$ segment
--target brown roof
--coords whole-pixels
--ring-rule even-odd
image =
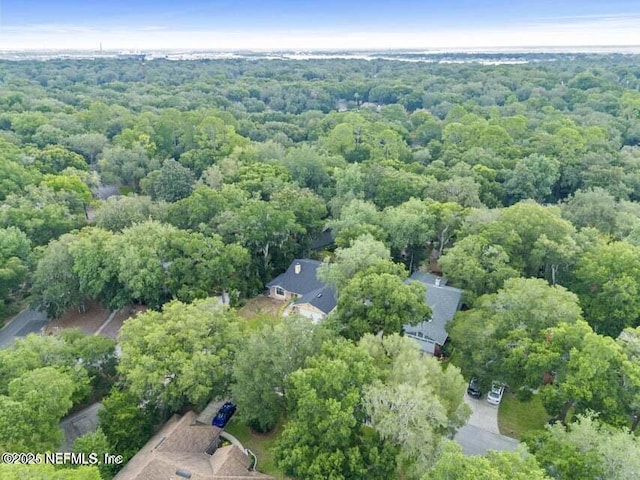
[[[253,462],[241,449],[234,445],[230,445],[217,449],[211,457],[211,467],[214,474],[214,478],[219,479],[244,478],[250,478],[273,479],[269,476],[255,471],[249,471]]]
[[[197,424],[195,412],[189,412],[182,416],[174,415],[161,429],[125,466],[114,478],[114,480],[182,480],[186,477],[177,475],[179,470],[190,473],[190,480],[224,480],[256,478],[263,479],[272,479],[272,477],[250,470],[253,460],[237,446],[229,446],[218,448],[212,456],[205,452],[220,434],[221,429],[210,425]]]

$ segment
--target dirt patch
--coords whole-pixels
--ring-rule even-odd
[[[246,319],[252,319],[256,317],[267,315],[278,317],[284,308],[285,303],[263,295],[262,295],[246,301],[248,302],[238,310],[240,316]]]
[[[79,328],[86,334],[94,334],[107,319],[110,313],[110,310],[104,308],[95,302],[86,302],[84,311],[77,308],[69,309],[62,317],[56,320],[49,322],[44,331],[45,334],[56,334],[60,329]]]
[[[118,311],[110,323],[101,331],[101,335],[116,339],[119,332],[122,326],[127,319],[136,317],[138,314],[147,310],[147,306],[137,305],[135,306],[128,306],[123,308]]]

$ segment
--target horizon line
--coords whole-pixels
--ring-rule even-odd
[[[0,46],[0,52],[45,52],[49,53],[62,52],[118,53],[175,52],[246,53],[258,52],[262,53],[275,52],[273,53],[290,52],[367,52],[371,53],[388,52],[421,52],[425,54],[455,52],[467,52],[476,51],[480,53],[501,53],[494,51],[507,49],[512,50],[516,53],[529,53],[519,51],[523,49],[537,49],[544,53],[543,49],[555,49],[556,51],[549,53],[559,53],[556,49],[584,49],[588,50],[603,49],[629,48],[640,47],[640,43],[624,44],[603,44],[599,45],[577,44],[539,45],[532,44],[522,45],[464,46],[438,47],[418,47],[414,46],[382,48],[364,48],[360,47],[344,48],[309,47],[298,49],[288,47],[278,48],[262,48],[258,47],[246,48],[221,48],[181,47],[169,48],[165,47],[153,48],[138,48],[133,46],[120,48],[101,48],[99,44],[95,47],[54,48],[28,47],[9,48]]]

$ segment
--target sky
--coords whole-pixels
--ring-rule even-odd
[[[82,49],[97,50],[101,43],[105,50],[197,49],[216,50],[275,50],[398,49],[446,49],[548,46],[591,46],[640,45],[640,0],[367,0],[211,0],[0,0],[0,50]]]

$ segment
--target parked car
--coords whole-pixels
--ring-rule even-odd
[[[498,405],[500,404],[504,394],[505,386],[501,383],[494,381],[489,392],[487,396],[487,402],[493,405]]]
[[[481,392],[478,379],[475,377],[470,380],[470,381],[468,385],[467,392],[468,395],[474,398],[480,398],[481,396]]]
[[[224,428],[235,412],[237,408],[236,405],[231,402],[225,402],[222,406],[218,411],[216,415],[212,421],[212,425],[217,427]]]

